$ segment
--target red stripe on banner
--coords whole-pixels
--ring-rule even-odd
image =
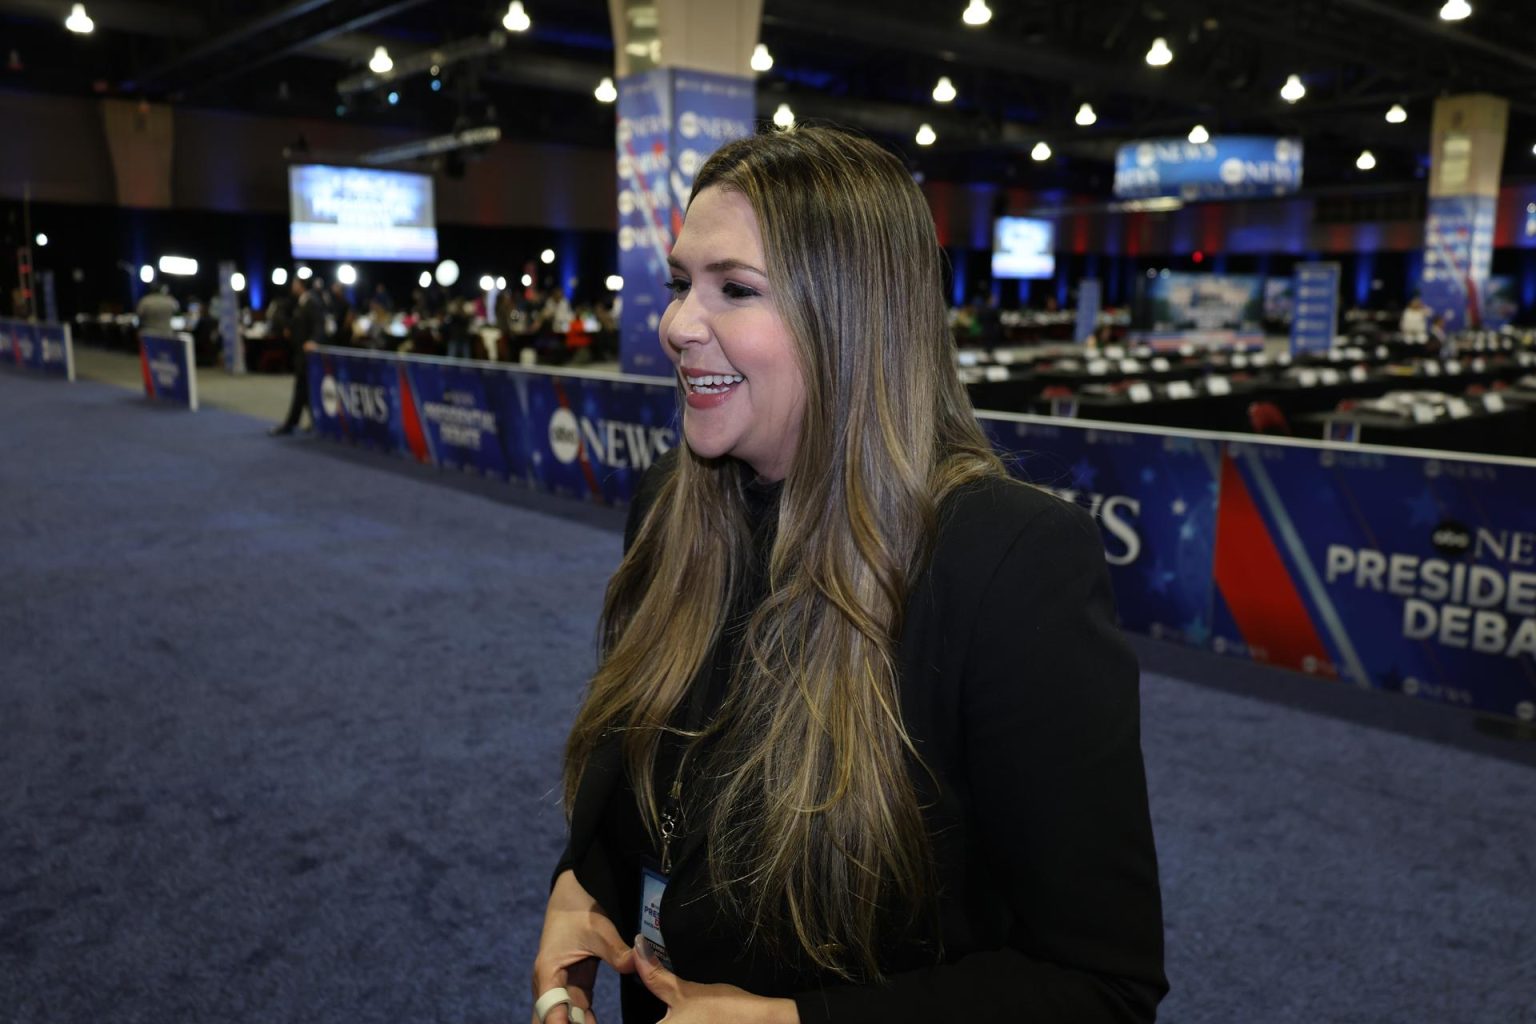
[[[152,375],[150,369],[145,345],[141,339],[139,349],[142,378],[147,398],[156,398],[156,392]]]
[[[578,428],[578,458],[591,493],[597,497],[601,497],[601,489],[595,471],[590,462],[584,438],[580,438],[580,431]],[[568,398],[558,378],[551,378],[551,382],[557,401],[561,407],[575,414],[571,406]]]
[[[1214,573],[1216,584],[1247,646],[1264,652],[1264,660],[1300,669],[1308,656],[1324,663],[1331,660],[1295,584],[1230,451],[1224,452],[1215,544]]]
[[[418,460],[425,463],[430,461],[427,443],[416,409],[415,399],[405,367],[401,365],[398,370],[399,387],[401,399],[402,423],[406,441],[411,451]]]

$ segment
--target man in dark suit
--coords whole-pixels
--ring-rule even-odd
[[[295,279],[292,284],[294,302],[289,325],[289,333],[292,359],[294,366],[294,388],[288,414],[283,422],[269,431],[274,436],[292,435],[308,406],[307,353],[317,348],[325,334],[325,310],[320,296],[308,288],[302,280]]]

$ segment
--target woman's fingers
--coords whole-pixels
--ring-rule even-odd
[[[647,940],[637,935],[634,948],[634,958],[636,971],[642,982],[651,993],[670,1008],[674,1007],[681,999],[681,981],[655,957]]]

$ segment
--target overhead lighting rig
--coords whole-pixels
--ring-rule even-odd
[[[488,146],[500,140],[501,130],[497,125],[482,125],[408,143],[376,149],[359,155],[357,161],[367,164],[392,164],[482,146]]]
[[[342,79],[337,85],[337,91],[344,98],[382,88],[416,75],[429,74],[435,77],[445,68],[453,64],[497,54],[506,47],[507,34],[497,29],[482,37],[474,37],[453,42],[392,61],[392,66],[384,73],[360,72]]]

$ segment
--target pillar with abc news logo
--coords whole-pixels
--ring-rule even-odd
[[[750,78],[678,68],[662,68],[625,77],[619,81],[617,141],[619,268],[624,282],[620,332],[620,364],[624,372],[664,376],[670,372],[656,335],[661,315],[670,297],[663,285],[668,277],[666,259],[679,232],[695,174],[712,152],[728,141],[753,133],[754,85]]]

